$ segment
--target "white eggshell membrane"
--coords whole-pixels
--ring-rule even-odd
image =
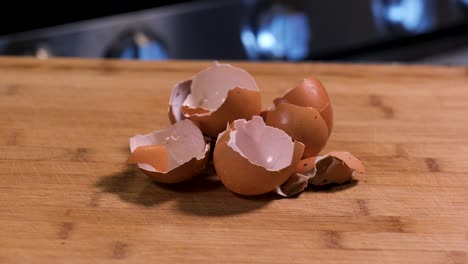
[[[258,91],[259,89],[253,77],[246,71],[240,68],[235,67],[229,64],[220,64],[216,62],[213,65],[201,71],[194,76],[193,75],[191,86],[191,92],[187,97],[183,103],[183,106],[187,106],[191,108],[201,108],[213,111],[219,108],[225,100],[228,94],[229,90],[233,89],[237,87],[255,91]]]
[[[242,119],[234,121],[235,130],[230,132],[230,139],[228,143],[230,147],[252,163],[256,165],[261,166],[270,171],[278,171],[291,165],[294,149],[294,144],[290,136],[283,131],[266,125],[260,116],[255,116],[249,121]]]
[[[169,102],[169,106],[172,110],[172,113],[174,117],[176,122],[178,122],[184,119],[185,119],[183,114],[181,111],[181,107],[184,101],[190,93],[191,91],[191,86],[192,80],[186,80],[175,85],[171,93]]]
[[[160,145],[165,146],[168,152],[169,158],[169,171],[189,161],[194,158],[200,160],[204,158],[206,153],[209,149],[209,144],[206,144],[202,133],[198,127],[190,120],[183,120],[176,123],[167,129],[153,132],[143,135],[136,135],[130,139],[130,149],[132,153],[139,146]],[[157,172],[153,167],[147,164],[138,164],[139,168],[149,171]]]

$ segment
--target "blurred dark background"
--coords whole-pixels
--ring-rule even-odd
[[[44,0],[42,1],[2,1],[1,9],[0,24],[0,33],[1,35],[31,30],[69,23],[104,17],[119,14],[182,3],[196,2],[195,1],[179,0],[169,0],[163,1],[159,0],[149,1],[111,1],[104,2],[94,1],[56,1]]]
[[[332,0],[324,1],[290,0],[228,0],[220,1],[200,0],[196,1],[142,1],[96,2],[70,1],[54,2],[50,1],[30,2],[22,1],[2,3],[0,22],[0,55],[33,56],[40,58],[56,57],[80,57],[149,60],[182,59],[203,59],[309,61],[380,62],[426,63],[437,64],[468,65],[468,0]]]

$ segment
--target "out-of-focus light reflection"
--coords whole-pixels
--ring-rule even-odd
[[[168,55],[166,51],[162,45],[156,42],[150,42],[145,46],[140,48],[140,54],[139,58],[142,60],[161,60],[168,59]]]
[[[298,60],[306,58],[309,54],[310,28],[307,16],[303,13],[281,4],[275,3],[256,14],[255,17],[250,18],[248,23],[243,26],[241,33],[241,40],[249,59],[275,59]]]
[[[156,41],[151,39],[143,33],[137,32],[133,38],[134,42],[129,46],[124,49],[120,55],[120,59],[129,59],[150,60],[161,60],[168,59],[168,54],[166,50],[163,45]]]
[[[44,47],[39,47],[36,52],[36,57],[40,59],[46,59],[50,57],[50,52]]]
[[[460,3],[468,7],[468,0],[459,0]]]
[[[125,49],[124,50],[121,55],[120,58],[123,59],[132,59],[136,57],[135,53],[136,53],[134,48],[133,47],[129,47]]]
[[[259,48],[267,50],[273,47],[274,47],[276,41],[274,35],[271,33],[267,31],[263,31],[258,34],[258,44]]]
[[[387,12],[387,16],[389,20],[393,23],[398,23],[402,25],[406,29],[410,31],[418,31],[418,28],[423,18],[424,3],[420,0],[404,0],[397,4],[392,4],[388,6]]]
[[[398,28],[410,33],[419,33],[427,31],[433,24],[435,18],[431,15],[433,12],[433,5],[431,5],[431,0],[374,0],[372,4],[374,15],[379,25],[387,25],[383,28]]]

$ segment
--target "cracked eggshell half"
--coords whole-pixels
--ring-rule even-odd
[[[305,158],[318,155],[322,149],[326,146],[329,137],[327,125],[317,110],[311,107],[304,107],[282,102],[278,104],[278,105],[264,114],[266,125],[278,128],[284,131],[295,140],[299,141],[305,145],[305,150],[303,156]]]
[[[322,83],[317,79],[313,77],[306,78],[300,83],[295,87],[289,90],[281,97],[275,99],[273,104],[277,105],[284,102],[304,107],[311,107],[316,109],[320,114],[323,119],[327,125],[328,131],[328,135],[330,135],[332,131],[333,127],[333,111],[331,102],[327,91]]]
[[[261,96],[257,85],[254,79],[249,73],[242,69],[228,64],[222,64],[215,62],[214,64],[198,73],[192,77],[191,82],[187,81],[175,86],[171,95],[170,106],[170,121],[180,119],[187,118],[195,122],[200,128],[205,135],[215,138],[225,129],[227,124],[237,119],[245,119],[249,120],[252,116],[261,114]]]
[[[228,123],[238,119],[245,119],[250,120],[252,116],[259,115],[261,108],[261,97],[259,92],[237,87],[229,91],[225,101],[216,111],[209,113],[203,114],[194,113],[190,115],[190,119],[199,126],[202,131],[207,135],[216,138],[219,133],[223,131]]]
[[[359,158],[352,154],[348,152],[331,152],[323,156],[317,157],[316,162],[316,171],[314,176],[309,179],[309,183],[315,185],[324,185],[332,183],[342,184],[350,181],[356,172],[361,173],[365,173],[365,168],[363,162]]]
[[[205,140],[203,135],[198,127],[191,120],[183,120],[176,123],[167,129],[153,132],[145,135],[136,135],[130,139],[130,147],[131,155],[126,163],[131,164],[138,164],[138,167],[147,175],[159,182],[168,183],[176,183],[184,181],[193,177],[202,172],[208,162],[210,145]]]
[[[272,127],[266,126],[263,120],[260,116],[255,116],[249,121],[244,119],[236,120],[228,125],[228,129],[220,134],[217,140],[214,152],[214,165],[219,178],[228,189],[235,193],[243,195],[260,195],[274,190],[286,181],[294,171],[304,151],[304,145],[298,141],[294,141],[283,131]]]

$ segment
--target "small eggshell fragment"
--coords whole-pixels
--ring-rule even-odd
[[[191,120],[183,120],[176,123],[169,128],[165,130],[156,131],[145,135],[136,135],[130,139],[130,149],[132,153],[128,160],[128,164],[137,164],[140,169],[147,175],[159,182],[168,183],[176,183],[184,181],[193,177],[202,172],[208,162],[210,146],[205,140],[203,135],[198,127]]]
[[[325,88],[321,82],[317,79],[313,77],[309,77],[304,79],[300,84],[293,88],[289,90],[281,97],[274,99],[275,106],[281,103],[288,103],[293,104],[299,106],[308,107],[312,107],[318,110],[327,125],[328,129],[328,135],[330,135],[332,131],[333,127],[333,112],[332,107],[329,96]]]
[[[284,197],[290,197],[298,194],[304,191],[308,185],[308,182],[310,178],[310,176],[298,173],[293,173],[287,180],[287,181],[280,186],[276,188],[275,192],[280,195]]]
[[[365,168],[362,161],[357,157],[348,152],[331,152],[326,155],[316,158],[316,172],[314,176],[310,178],[309,183],[316,185],[325,185],[331,183],[343,184],[351,180],[355,172],[363,173],[365,172]]]
[[[296,167],[294,172],[288,179],[288,180],[276,189],[276,193],[282,196],[287,197],[293,196],[300,193],[304,191],[308,185],[308,182],[311,177],[315,175],[315,157],[310,157],[299,161]]]
[[[286,181],[293,172],[297,165],[304,150],[304,145],[298,141],[294,141],[283,131],[272,127],[266,126],[263,120],[260,116],[254,116],[249,122],[244,119],[235,121],[231,124],[229,124],[227,130],[221,133],[217,140],[214,152],[214,165],[219,178],[228,189],[235,193],[243,195],[260,195],[274,190]]]
[[[304,158],[315,156],[326,146],[329,137],[327,125],[317,110],[311,107],[304,107],[286,103],[280,103],[274,108],[266,113],[265,123],[269,126],[272,126],[280,129],[284,131],[295,140],[301,142],[305,145]]]
[[[225,101],[223,103],[217,110],[208,115],[205,115],[200,108],[192,109],[186,107],[182,107],[182,112],[187,113],[187,111],[193,110],[188,116],[194,123],[198,125],[203,132],[205,134],[212,137],[217,137],[220,132],[224,131],[228,123],[238,119],[245,119],[250,120],[252,116],[261,114],[261,98],[259,92],[237,87],[229,91]],[[200,114],[193,111],[194,110],[200,109],[201,114]]]
[[[184,101],[190,93],[191,89],[190,87],[192,82],[191,80],[186,80],[184,81],[179,83],[174,86],[171,93],[169,101],[169,109],[168,114],[171,124],[173,124],[182,120],[186,118],[185,117],[181,111],[181,107]]]
[[[360,173],[365,173],[365,167],[361,159],[354,155],[349,152],[341,151],[333,151],[328,153],[328,156],[331,156],[336,158],[342,161],[350,168]]]

